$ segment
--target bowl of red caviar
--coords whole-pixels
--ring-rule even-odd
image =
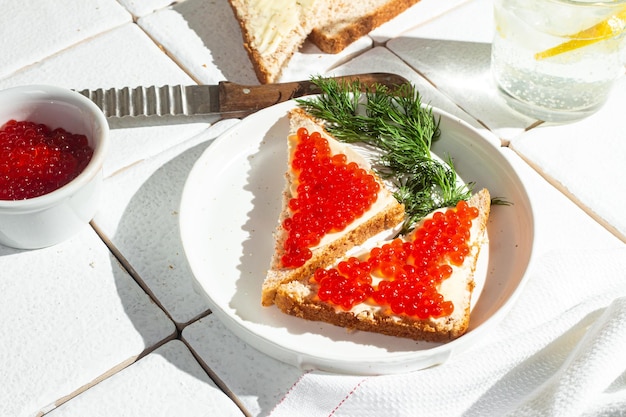
[[[31,85],[10,88],[0,91],[0,244],[19,249],[36,249],[50,246],[63,242],[83,230],[94,216],[99,206],[102,183],[102,168],[108,145],[109,128],[105,117],[97,106],[77,92],[59,87],[46,85]]]

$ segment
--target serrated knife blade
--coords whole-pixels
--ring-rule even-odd
[[[222,118],[238,118],[246,116],[266,107],[303,96],[321,93],[312,80],[292,82],[258,85],[245,85],[224,81],[216,85],[173,85],[114,88],[85,89],[77,91],[88,98],[99,107],[107,118],[117,118],[199,116],[218,116]],[[407,82],[406,78],[393,73],[368,73],[335,77],[328,77],[341,82],[349,82],[359,80],[362,86],[370,87],[376,84],[394,88]]]

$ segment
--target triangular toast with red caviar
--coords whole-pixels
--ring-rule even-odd
[[[318,268],[310,276],[279,285],[273,302],[285,313],[310,320],[322,321],[347,328],[421,340],[445,342],[465,334],[469,324],[471,295],[474,287],[474,274],[481,247],[487,240],[486,229],[490,208],[490,194],[484,188],[468,201],[461,201],[456,207],[438,210],[428,216],[407,236],[383,243],[354,257],[345,258],[328,269]]]
[[[297,108],[290,111],[289,158],[289,167],[287,171],[287,184],[283,197],[284,203],[275,234],[276,246],[273,258],[262,288],[262,305],[273,305],[277,290],[280,285],[297,280],[307,280],[319,268],[330,266],[354,247],[362,244],[375,235],[398,225],[404,220],[404,206],[399,203],[372,170],[367,160],[349,146],[339,142],[326,132],[320,124],[302,109]]]

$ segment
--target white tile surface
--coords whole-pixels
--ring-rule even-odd
[[[178,227],[180,199],[188,175],[195,162],[213,139],[239,120],[227,120],[217,124],[169,150],[135,165],[106,179],[104,185],[104,197],[106,201],[106,210],[101,210],[95,219],[96,224],[114,243],[138,272],[143,280],[177,324],[184,324],[209,310],[204,295],[194,291],[194,281],[184,254]]]
[[[89,39],[61,51],[19,71],[0,81],[0,88],[21,84],[36,83],[52,84],[74,89],[122,87],[127,86],[172,84],[181,83],[192,83],[192,79],[179,68],[174,61],[168,58],[141,28],[132,23],[125,23],[100,35]]]
[[[248,345],[227,329],[212,314],[191,324],[183,330],[182,337],[210,368],[214,370],[230,388],[252,416],[268,416],[274,407],[285,395],[302,374],[301,370],[271,358]]]
[[[242,412],[214,383],[207,375],[182,342],[175,340],[168,343],[106,380],[56,409],[47,415],[54,417],[70,417],[75,416],[108,417],[112,416],[121,417],[160,416],[167,417],[176,416],[193,417],[216,416],[243,416]]]
[[[557,126],[551,125],[540,126],[514,139],[510,146],[562,191],[585,208],[589,213],[626,242],[626,217],[623,210],[626,205],[626,195],[623,191],[626,174],[626,165],[624,161],[626,154],[626,134],[623,111],[626,107],[626,77],[622,77],[613,90],[608,103],[595,114],[586,119],[574,123]]]
[[[527,190],[532,205],[535,222],[534,228],[535,236],[533,248],[535,258],[555,250],[579,250],[583,248],[596,249],[606,248],[611,249],[623,247],[622,242],[592,219],[588,215],[548,182],[511,149],[503,147],[501,150],[503,154],[512,165]]]
[[[223,0],[212,2],[197,0],[189,0],[140,18],[137,23],[183,67],[201,84],[213,84],[226,79],[230,81],[248,84],[258,83],[243,46],[240,29],[228,2]]]
[[[447,10],[436,10],[440,13],[432,13],[432,18],[422,24],[420,24],[396,37],[400,38],[417,36],[422,38],[446,40],[464,41],[468,41],[480,43],[491,43],[494,29],[493,18],[493,2],[490,0],[463,0],[444,6],[443,5],[431,6],[431,8],[444,9]],[[468,16],[473,17],[468,20]]]
[[[60,0],[52,2],[43,2],[39,0],[25,0],[21,1],[3,1],[2,6],[1,28],[2,38],[0,45],[0,78],[9,75],[13,72],[36,62],[84,40],[131,20],[130,14],[115,0]],[[33,22],[33,25],[24,25],[25,21]]]
[[[56,401],[71,394],[122,364],[132,360],[144,351],[174,334],[174,325],[126,273],[91,229],[86,225],[84,232],[71,240],[53,247],[31,251],[18,251],[0,246],[0,317],[0,370],[2,382],[0,393],[0,416],[35,416],[39,410],[51,408]]]
[[[494,131],[505,143],[536,121],[508,109],[503,99],[499,97],[492,79],[490,67],[491,41],[493,30],[493,19],[492,2],[488,0],[471,0],[440,17],[406,32],[399,37],[388,42],[387,47],[433,83],[441,91],[468,113]]]

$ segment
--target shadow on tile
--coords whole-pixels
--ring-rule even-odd
[[[210,312],[210,306],[205,293],[198,289],[190,267],[186,259],[179,230],[179,209],[186,180],[195,163],[212,142],[210,138],[181,152],[148,174],[127,204],[119,221],[115,235],[110,238],[114,244],[125,256],[132,274],[140,284],[175,322],[181,335],[183,329],[199,326],[201,322],[215,320]],[[229,373],[225,373],[220,366],[213,367],[213,362],[220,362],[223,358],[215,357],[215,352],[227,351],[241,357],[235,363],[237,374],[253,373],[268,363],[264,359],[258,366],[255,361],[262,354],[254,351],[252,363],[248,359],[250,347],[221,325],[202,337],[208,340],[201,347],[212,347],[208,354],[201,348],[197,348],[202,360],[211,368],[208,372],[218,385],[224,384],[227,392],[233,390],[235,396],[241,393],[226,380],[223,384],[219,379],[233,376]],[[244,406],[261,407],[264,415],[268,414],[274,402],[265,396],[274,396],[275,383],[264,387],[256,387],[253,395],[258,396],[259,404],[251,405],[255,398],[241,398]],[[133,310],[132,300],[123,297],[123,279],[116,279],[119,288],[121,301],[138,331],[143,335],[152,318],[130,315]],[[285,392],[302,372],[294,368],[281,364],[287,373],[285,381],[281,382]],[[179,367],[181,371],[188,372],[185,368]],[[170,363],[178,367],[178,362]],[[246,390],[254,390],[249,385]],[[118,261],[112,257],[112,262]]]
[[[492,78],[490,66],[491,58],[491,45],[487,43],[447,40],[401,37],[387,42],[387,48],[430,81],[434,86],[464,110],[506,141],[521,133],[536,121],[520,114],[509,108],[499,94]]]
[[[113,244],[125,257],[129,271],[144,289],[171,317],[179,329],[188,323],[208,312],[209,307],[204,296],[195,291],[192,273],[186,260],[179,232],[179,210],[183,188],[193,164],[206,148],[207,144],[202,143],[182,153],[156,169],[142,184],[129,201],[118,223],[115,235],[111,237]],[[144,323],[136,323],[136,327],[140,330]]]
[[[235,82],[251,84],[259,84],[243,44],[241,34],[238,23],[228,2],[226,1],[209,2],[202,0],[187,0],[173,7],[186,21],[190,29],[194,31],[204,44],[208,51],[214,51],[219,52],[212,56],[214,65],[218,68],[226,79]],[[223,53],[219,51],[228,51]]]

